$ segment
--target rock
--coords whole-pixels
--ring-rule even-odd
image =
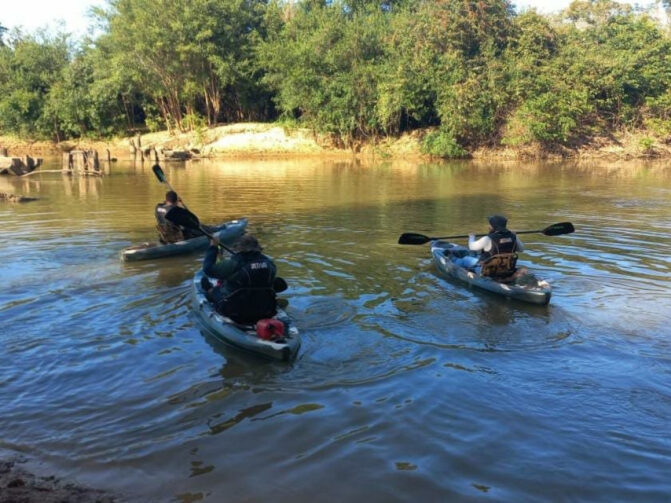
[[[159,160],[164,162],[177,161],[183,161],[191,159],[195,155],[191,152],[186,150],[160,149],[156,152]]]
[[[33,171],[42,164],[42,159],[38,158],[36,159],[29,156],[22,157],[24,158],[12,157],[0,157],[0,174],[20,176],[29,173]]]

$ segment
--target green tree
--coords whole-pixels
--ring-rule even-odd
[[[92,49],[84,49],[62,70],[60,79],[51,88],[46,99],[46,112],[57,124],[64,137],[76,137],[87,136],[104,137],[132,129],[134,122],[131,103],[137,95],[117,79],[118,75],[108,73],[105,60],[100,58],[100,52]]]
[[[4,131],[27,136],[59,138],[59,126],[48,113],[45,107],[46,98],[53,85],[59,80],[62,70],[68,65],[70,48],[67,35],[61,33],[53,35],[46,33],[35,36],[24,35],[18,30],[11,34],[7,45],[0,48],[0,102],[0,128]]]
[[[112,66],[127,69],[127,79],[132,80],[135,86],[152,99],[168,127],[183,129],[183,118],[185,114],[193,116],[201,109],[211,125],[222,116],[222,106],[226,107],[228,117],[239,120],[245,117],[245,105],[252,105],[254,101],[246,97],[247,90],[256,86],[254,79],[257,68],[253,59],[253,48],[263,16],[263,0],[109,0],[107,9],[96,9],[96,15],[106,28],[106,32],[98,42],[110,54]]]
[[[389,13],[373,5],[357,5],[355,9],[342,2],[323,4],[307,2],[289,14],[287,22],[269,34],[268,40],[259,46],[259,57],[267,72],[264,80],[277,94],[277,104],[285,115],[298,116],[308,125],[320,131],[332,134],[350,147],[355,140],[376,134],[382,126],[376,114],[380,68],[384,60],[383,40],[388,27]]]

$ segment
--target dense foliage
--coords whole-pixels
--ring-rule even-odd
[[[665,141],[671,134],[671,40],[669,29],[647,13],[609,0],[576,0],[563,13],[549,18],[531,10],[518,15],[506,0],[302,0],[295,3],[276,0],[107,0],[106,6],[95,11],[99,36],[73,45],[66,34],[25,34],[15,30],[9,34],[0,24],[0,132],[55,138],[123,134],[141,128],[194,129],[221,122],[275,120],[280,116],[328,134],[346,146],[419,128],[431,128],[424,141],[425,152],[446,156],[461,156],[479,145],[576,145],[592,137],[628,129],[644,130]]]

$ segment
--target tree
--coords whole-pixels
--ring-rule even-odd
[[[185,114],[193,117],[201,106],[209,124],[216,122],[222,116],[222,105],[237,109],[227,115],[240,121],[244,116],[243,107],[251,103],[241,103],[241,98],[249,88],[255,88],[254,76],[257,69],[253,60],[253,44],[257,37],[263,14],[263,0],[110,0],[107,9],[95,9],[97,17],[107,29],[97,43],[109,53],[113,66],[127,69],[127,78],[132,80],[139,89],[153,100],[167,126],[182,129]]]
[[[320,4],[309,2],[298,7],[281,27],[269,35],[269,39],[260,45],[259,57],[267,72],[264,80],[277,94],[276,100],[280,109],[288,116],[298,116],[308,125],[320,131],[332,134],[346,145],[352,145],[354,140],[376,134],[381,125],[376,113],[378,87],[384,58],[384,37],[388,28],[389,14],[378,8],[359,5],[355,10],[345,3]]]
[[[54,122],[45,109],[46,98],[53,85],[59,80],[62,69],[68,65],[70,48],[67,35],[60,33],[53,35],[46,33],[35,36],[24,35],[19,31],[15,31],[11,36],[8,44],[0,49],[0,129],[21,135],[57,138],[59,133],[58,124]]]

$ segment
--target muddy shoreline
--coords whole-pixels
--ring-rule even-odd
[[[54,476],[40,476],[33,473],[26,468],[27,459],[20,456],[8,456],[0,459],[0,503],[121,503],[127,500],[123,497],[101,490],[91,488],[72,481],[61,479]]]
[[[264,158],[309,157],[382,159],[415,158],[430,158],[421,152],[422,139],[429,130],[417,130],[395,137],[376,139],[347,148],[340,148],[327,138],[307,129],[289,128],[279,124],[255,123],[241,123],[219,126],[200,131],[181,133],[163,131],[139,135],[142,149],[163,149],[195,151],[202,157],[215,158],[256,157]],[[626,160],[635,159],[650,160],[671,158],[671,144],[667,141],[655,140],[651,146],[643,140],[649,140],[644,131],[638,132],[626,132],[606,138],[595,137],[575,148],[560,147],[550,150],[537,146],[480,148],[470,153],[470,158],[477,160],[541,160],[566,159],[574,160],[593,159]],[[103,140],[80,139],[61,142],[33,141],[0,135],[0,147],[7,148],[11,156],[57,156],[74,149],[96,149],[102,154],[109,150],[111,156],[121,160],[131,159],[131,141],[137,144],[138,136]]]

